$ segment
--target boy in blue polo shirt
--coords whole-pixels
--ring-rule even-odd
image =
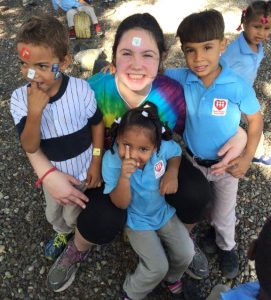
[[[222,58],[227,64],[231,68],[239,75],[248,81],[252,85],[254,84],[260,64],[264,56],[263,42],[269,38],[271,31],[271,1],[253,1],[246,9],[242,11],[241,19],[241,23],[237,30],[241,30],[243,24],[243,30],[237,38],[230,44],[222,55]],[[254,157],[253,162],[262,163],[271,167],[271,155],[264,155],[264,136],[262,133],[261,139]]]
[[[248,169],[258,144],[263,124],[260,106],[253,89],[246,81],[237,75],[223,63],[219,61],[221,53],[225,50],[226,42],[224,35],[224,23],[223,16],[217,10],[206,10],[206,11],[189,15],[181,23],[177,31],[177,35],[180,39],[182,48],[188,68],[171,69],[167,70],[166,74],[181,83],[184,89],[187,106],[187,111],[185,127],[183,138],[186,145],[188,158],[193,162],[194,166],[201,170],[211,184],[213,191],[214,199],[210,217],[211,223],[215,229],[220,265],[223,276],[230,278],[236,277],[239,271],[237,255],[235,249],[235,224],[236,218],[235,213],[236,199],[238,187],[238,178],[243,177]],[[224,175],[213,175],[211,166],[219,160],[218,151],[237,131],[240,121],[241,113],[245,114],[248,121],[247,144],[241,156],[233,160]]]

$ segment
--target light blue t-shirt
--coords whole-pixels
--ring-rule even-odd
[[[225,51],[222,55],[222,59],[226,62],[229,67],[231,68],[239,75],[250,82],[251,85],[253,85],[256,78],[258,69],[262,60],[264,57],[264,52],[262,43],[258,43],[258,51],[257,53],[252,50],[246,40],[243,31],[233,42],[229,44]]]
[[[172,141],[162,141],[159,153],[155,152],[145,166],[144,169],[138,169],[130,176],[131,196],[131,201],[128,207],[127,225],[134,230],[157,230],[164,226],[175,213],[175,209],[165,201],[165,197],[160,194],[160,181],[166,169],[167,162],[170,158],[182,155],[181,154],[181,148],[177,143],[171,140]],[[118,154],[117,145],[114,146],[115,153],[113,154],[109,150],[105,152],[102,164],[102,173],[105,184],[104,194],[107,194],[113,191],[117,184],[121,170],[122,162]]]
[[[235,288],[223,293],[221,293],[220,298],[220,300],[257,300],[260,290],[259,282],[257,280],[256,282],[252,282],[243,284],[240,285]]]
[[[83,6],[79,1],[75,0],[60,0],[62,1],[55,0],[51,0],[54,10],[58,10],[56,9],[60,8],[65,11],[67,11],[73,8],[75,8]]]
[[[183,137],[187,147],[191,150],[193,154],[202,159],[208,159],[213,160],[218,158],[217,153],[222,146],[233,136],[236,134],[240,123],[241,112],[247,115],[253,114],[259,111],[260,105],[256,97],[254,89],[250,86],[248,82],[233,72],[225,63],[221,62],[222,70],[210,87],[206,88],[200,79],[188,68],[167,69],[165,73],[168,76],[176,80],[183,86],[184,90],[187,108],[186,114],[185,129]]]

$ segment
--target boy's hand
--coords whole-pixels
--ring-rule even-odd
[[[177,192],[178,188],[178,177],[173,175],[171,171],[166,171],[161,180],[160,185],[160,194],[162,195],[169,194],[173,194]]]
[[[43,110],[48,103],[50,98],[45,92],[38,88],[38,86],[36,82],[31,82],[31,86],[27,88],[28,100],[28,112],[29,114],[38,115],[42,114]]]
[[[72,204],[76,204],[85,209],[85,202],[89,201],[88,197],[78,190],[74,185],[79,185],[80,181],[73,177],[65,173],[58,171],[54,171],[44,178],[43,183],[44,186],[48,192],[58,203],[62,205]]]
[[[138,164],[134,159],[130,158],[130,150],[128,145],[126,145],[125,150],[125,157],[122,162],[121,174],[121,178],[122,177],[129,179],[132,174],[133,173],[135,172],[139,165]]]
[[[101,172],[101,166],[100,162],[97,162],[93,160],[88,170],[87,175],[86,184],[87,188],[94,188],[101,187],[102,183]]]
[[[239,178],[243,178],[245,175],[250,166],[251,160],[247,158],[244,156],[243,156],[235,159],[230,162],[230,166],[225,170],[229,173],[234,177]]]

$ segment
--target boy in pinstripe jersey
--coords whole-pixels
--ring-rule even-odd
[[[83,181],[83,188],[93,188],[101,185],[101,156],[103,145],[104,127],[101,113],[97,106],[94,93],[87,83],[83,80],[65,75],[61,72],[70,64],[70,57],[68,53],[68,35],[66,29],[56,18],[49,16],[34,17],[24,23],[17,34],[17,49],[23,77],[27,79],[29,83],[15,90],[11,97],[11,113],[18,131],[23,149],[28,153],[34,153],[41,150],[52,163],[53,167],[45,170],[43,174],[38,174],[39,178],[37,185],[42,184],[43,179],[53,172],[61,172],[70,175],[72,182],[76,185]],[[54,259],[61,253],[67,243],[67,239],[74,229],[78,215],[82,208],[74,203],[64,205],[50,195],[43,186],[46,203],[46,218],[56,232],[52,240],[47,244],[45,254],[47,258]]]

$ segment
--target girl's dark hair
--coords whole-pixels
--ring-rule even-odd
[[[260,287],[264,290],[265,294],[269,296],[271,300],[271,219],[268,219],[262,229],[256,242],[256,246],[255,261],[256,272],[260,285]]]
[[[138,14],[134,14],[128,17],[121,22],[117,29],[115,36],[114,43],[112,49],[112,62],[115,67],[116,65],[116,54],[117,48],[122,37],[124,33],[132,29],[142,29],[148,31],[152,36],[156,42],[159,51],[160,61],[159,67],[159,71],[162,71],[162,65],[163,55],[166,51],[166,47],[163,33],[161,28],[157,21],[153,16],[148,13]]]
[[[110,134],[112,141],[110,148],[111,152],[114,153],[113,146],[115,142],[117,137],[122,135],[126,130],[134,126],[141,127],[139,128],[149,129],[151,132],[151,138],[152,142],[156,147],[158,153],[161,145],[161,140],[172,140],[172,132],[167,125],[162,123],[159,117],[157,107],[156,105],[148,101],[145,102],[145,103],[138,107],[130,110],[125,113],[119,123],[116,119],[112,125],[110,130]]]
[[[271,14],[271,1],[254,1],[244,10],[242,12],[240,24],[237,30],[241,30],[241,25],[245,23],[249,23],[250,22],[257,17],[258,17],[262,16],[266,18],[270,16]],[[261,21],[264,22],[264,21],[265,20]]]
[[[176,36],[178,36],[181,42],[181,44],[189,42],[193,43],[197,43],[204,42],[217,39],[222,41],[224,37],[224,32],[225,26],[223,17],[221,13],[216,10],[212,9],[196,13],[191,14],[183,19],[179,26],[177,30]]]
[[[36,46],[41,46],[52,49],[54,55],[59,58],[60,61],[63,61],[65,56],[68,54],[69,42],[68,34],[66,29],[60,21],[54,17],[49,15],[43,15],[41,16],[33,16],[25,22],[23,24],[20,28],[17,34],[16,39],[16,44],[21,43],[32,44]]]

